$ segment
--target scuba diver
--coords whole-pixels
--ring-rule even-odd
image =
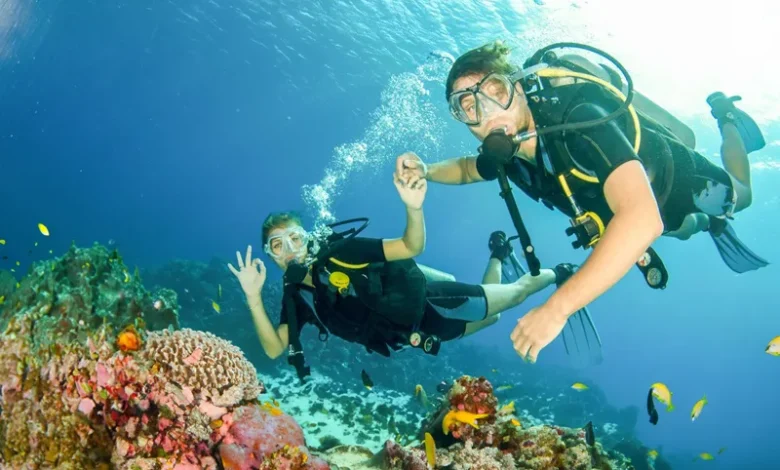
[[[229,263],[229,268],[238,279],[244,291],[263,350],[272,360],[289,348],[288,360],[296,369],[301,381],[311,372],[304,360],[300,337],[300,328],[309,322],[318,328],[320,340],[324,341],[332,334],[364,346],[368,351],[387,356],[406,347],[417,347],[430,354],[437,354],[442,341],[454,340],[481,330],[496,321],[499,313],[517,306],[529,296],[569,276],[570,272],[565,266],[540,270],[539,276],[523,275],[513,282],[475,285],[457,282],[450,276],[416,263],[412,258],[424,251],[425,229],[422,207],[427,185],[404,186],[396,176],[395,183],[407,210],[407,224],[402,238],[386,239],[356,237],[368,224],[367,219],[353,219],[328,226],[327,234],[311,234],[304,230],[299,216],[288,212],[269,215],[263,223],[262,236],[264,250],[284,273],[284,291],[279,326],[273,326],[263,306],[261,291],[266,278],[266,268],[260,259],[253,259],[250,245],[244,258],[237,252],[238,269]],[[333,227],[363,220],[361,228],[336,233]]]
[[[566,214],[572,221],[566,235],[574,235],[573,248],[594,249],[576,273],[541,306],[521,317],[511,335],[517,353],[532,361],[562,330],[570,316],[614,286],[635,263],[650,287],[662,290],[668,281],[668,273],[651,244],[662,234],[684,240],[697,232],[708,231],[726,265],[739,274],[766,266],[768,262],[745,247],[727,221],[751,204],[752,194],[748,154],[766,146],[757,123],[733,104],[741,97],[727,97],[718,91],[706,98],[722,135],[721,155],[725,170],[694,150],[696,138],[688,127],[635,90],[629,74],[618,61],[599,49],[578,43],[556,43],[539,50],[519,68],[508,62],[509,48],[497,41],[469,51],[454,61],[445,86],[450,112],[480,140],[479,155],[455,158],[428,165],[412,152],[398,156],[395,169],[412,189],[425,180],[445,184],[465,184],[497,179],[532,274],[538,273],[539,261],[512,195],[511,181],[530,197]],[[601,55],[615,66],[597,64],[578,54],[556,55],[554,49],[577,48]]]

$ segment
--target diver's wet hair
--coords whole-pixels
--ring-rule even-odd
[[[294,211],[286,211],[284,212],[277,212],[269,214],[264,221],[262,227],[262,243],[263,247],[267,243],[269,234],[273,229],[293,224],[301,226],[303,225],[300,215]]]
[[[486,74],[492,72],[509,75],[515,71],[516,67],[509,62],[509,54],[511,49],[501,41],[494,41],[469,51],[460,56],[453,64],[449,73],[446,84],[446,98],[448,101],[453,89],[454,82],[461,77],[473,74]]]

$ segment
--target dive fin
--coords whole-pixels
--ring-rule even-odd
[[[720,92],[714,92],[707,97],[707,102],[712,109],[711,114],[717,119],[720,129],[726,123],[732,123],[738,131],[743,141],[746,150],[748,154],[761,149],[765,147],[766,143],[763,134],[755,121],[748,114],[734,106],[733,102],[741,100],[741,96],[726,97],[724,93]]]
[[[741,273],[761,268],[766,266],[770,263],[756,254],[748,248],[745,245],[737,236],[732,226],[725,219],[709,216],[710,226],[708,230],[722,259],[734,272]]]
[[[578,311],[568,318],[567,323],[562,332],[561,337],[567,354],[583,366],[597,365],[603,361],[602,348],[602,341],[587,307]],[[513,251],[502,262],[502,283],[514,282],[527,272],[517,258]]]
[[[603,360],[602,349],[602,341],[587,307],[576,312],[568,318],[566,327],[562,330],[562,337],[567,354],[577,358],[578,362],[583,366],[588,366],[600,364]]]

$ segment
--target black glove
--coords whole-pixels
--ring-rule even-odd
[[[568,263],[561,263],[554,267],[553,270],[556,276],[556,286],[559,287],[573,275],[577,270],[579,266],[574,264]]]
[[[507,240],[506,234],[501,231],[495,231],[490,236],[488,245],[491,252],[491,258],[495,258],[502,261],[511,254],[513,250],[510,243]]]

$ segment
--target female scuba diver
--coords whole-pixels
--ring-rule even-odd
[[[323,341],[331,334],[362,345],[369,351],[387,356],[406,347],[417,347],[430,354],[437,354],[441,342],[459,339],[496,322],[500,313],[519,305],[529,296],[568,276],[566,269],[542,269],[538,276],[525,275],[506,285],[493,273],[494,283],[476,285],[447,280],[433,280],[444,277],[443,273],[418,265],[412,258],[424,251],[425,229],[422,207],[426,191],[425,183],[414,188],[402,185],[396,174],[395,185],[406,207],[407,223],[403,238],[387,239],[356,237],[367,224],[367,219],[360,230],[320,236],[306,232],[298,215],[288,212],[270,214],[263,223],[262,238],[264,250],[284,273],[285,290],[279,324],[274,328],[263,306],[261,291],[266,278],[266,268],[261,260],[252,258],[252,247],[248,247],[245,258],[237,251],[238,268],[228,265],[239,281],[245,293],[257,333],[264,351],[271,358],[276,358],[289,348],[288,361],[295,366],[301,380],[310,372],[305,365],[299,338],[300,328],[308,322],[316,326]]]
[[[661,234],[685,240],[697,232],[709,231],[724,262],[735,272],[742,273],[766,266],[768,262],[748,249],[739,239],[727,220],[751,205],[752,195],[748,154],[766,146],[758,125],[733,103],[740,98],[713,92],[706,100],[722,134],[722,169],[694,150],[695,136],[684,124],[634,90],[632,80],[623,66],[603,51],[578,43],[557,43],[539,50],[519,68],[508,61],[509,49],[498,41],[467,52],[453,63],[445,86],[450,111],[481,143],[478,156],[454,158],[426,166],[418,156],[410,152],[397,157],[397,171],[411,188],[424,180],[447,184],[465,184],[497,179],[519,237],[532,275],[538,272],[539,262],[512,195],[508,180],[532,198],[567,215],[572,220],[566,235],[575,235],[574,248],[594,248],[584,265],[540,307],[530,310],[520,321],[510,336],[519,355],[532,361],[564,328],[569,317],[611,288],[636,264],[651,288],[664,289],[669,275],[651,245]],[[598,54],[617,67],[594,63],[577,54],[558,56],[553,50],[575,48]]]

